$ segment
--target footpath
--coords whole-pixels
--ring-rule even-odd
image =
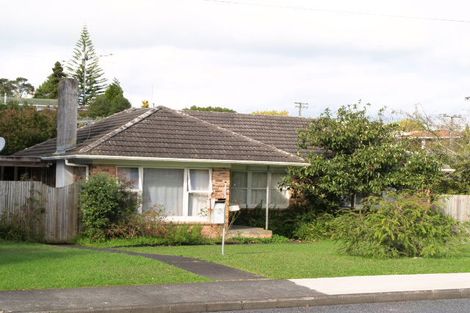
[[[284,280],[251,279],[175,285],[122,286],[116,287],[34,290],[24,291],[8,291],[0,292],[0,311],[7,312],[103,312],[123,313],[140,312],[169,313],[176,312],[183,313],[274,308],[299,307],[344,304],[420,300],[470,298],[470,273],[454,273],[450,274],[396,275]]]

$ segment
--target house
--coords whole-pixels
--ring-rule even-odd
[[[58,124],[58,137],[33,146],[8,157],[0,158],[0,166],[7,164],[11,167],[23,167],[22,160],[43,170],[37,177],[57,187],[68,185],[75,181],[100,172],[105,172],[131,181],[133,189],[142,196],[141,212],[157,206],[162,208],[170,221],[209,224],[213,222],[211,214],[216,200],[225,199],[227,204],[237,204],[242,208],[284,209],[289,205],[289,192],[277,186],[290,166],[306,166],[306,161],[297,155],[297,131],[308,126],[310,120],[304,118],[193,111],[178,111],[165,107],[145,109],[132,108],[76,130],[70,125],[76,125],[73,106],[62,110],[59,103]]]

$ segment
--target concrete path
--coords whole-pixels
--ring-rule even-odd
[[[210,278],[216,281],[227,281],[250,280],[266,279],[264,277],[251,273],[243,271],[219,264],[193,258],[179,256],[154,254],[144,253],[122,250],[107,248],[97,248],[78,246],[64,246],[66,247],[70,247],[82,249],[87,249],[107,252],[124,254],[128,255],[145,257],[163,262],[185,270],[196,274]]]
[[[449,274],[427,274],[405,275],[388,275],[343,277],[308,279],[295,279],[289,280],[296,284],[325,294],[334,295],[375,293],[392,292],[417,291],[427,290],[431,289],[436,290],[457,289],[470,288],[470,273],[453,273]]]
[[[461,274],[413,275],[398,275],[318,279],[286,280],[259,280],[231,281],[177,285],[159,285],[40,290],[0,292],[0,312],[65,312],[69,313],[88,312],[126,313],[137,312],[170,313],[174,312],[183,313],[210,312],[251,309],[263,309],[363,303],[420,300],[447,299],[470,298],[470,281],[468,272]]]

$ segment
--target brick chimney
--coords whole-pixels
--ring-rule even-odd
[[[60,80],[58,90],[58,101],[57,124],[57,131],[56,154],[62,154],[74,147],[77,142],[77,128],[78,94],[78,81],[72,78],[64,78]]]

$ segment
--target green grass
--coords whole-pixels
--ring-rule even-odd
[[[153,260],[141,257],[69,248],[39,244],[6,242],[0,240],[0,290],[42,289],[49,288],[66,288],[100,286],[123,285],[168,284],[209,281],[207,279],[169,265]]]
[[[275,279],[302,278],[367,275],[433,273],[470,272],[470,245],[463,246],[461,251],[457,256],[449,258],[410,258],[388,259],[372,259],[343,255],[337,252],[337,247],[335,243],[330,241],[321,241],[316,243],[294,244],[296,243],[278,244],[226,245],[226,254],[222,257],[219,246],[145,247],[133,248],[121,248],[128,250],[150,253],[180,255],[198,258],[219,263]]]

